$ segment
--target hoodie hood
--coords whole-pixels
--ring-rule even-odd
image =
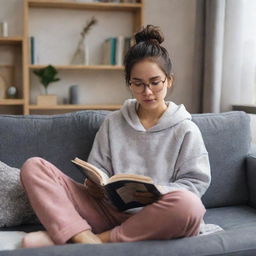
[[[120,111],[122,115],[130,126],[134,129],[138,131],[157,132],[172,127],[185,120],[191,120],[192,118],[190,114],[186,110],[184,106],[185,105],[177,105],[170,101],[165,102],[168,106],[166,110],[160,118],[157,124],[152,127],[151,128],[146,130],[141,123],[136,111],[137,102],[136,99],[129,99],[124,102],[124,103]]]

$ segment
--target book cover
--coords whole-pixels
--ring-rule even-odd
[[[105,65],[109,65],[110,63],[110,53],[109,40],[105,40],[103,43],[103,57],[102,64]]]
[[[35,39],[32,35],[30,38],[30,50],[31,64],[35,64]]]
[[[123,65],[124,55],[124,36],[121,35],[117,37],[116,48],[116,65],[121,66]]]
[[[103,64],[106,65],[115,65],[116,63],[116,52],[117,38],[115,37],[111,37],[106,39],[103,44]]]
[[[125,37],[124,40],[123,55],[123,59],[131,46],[131,37]]]
[[[111,47],[111,51],[109,52],[111,52],[110,57],[111,55],[111,59],[110,63],[111,65],[115,65],[116,63],[116,51],[117,39],[116,37],[112,37],[111,39],[110,37],[111,44],[110,42]]]

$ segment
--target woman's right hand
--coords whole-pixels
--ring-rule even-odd
[[[104,198],[104,189],[100,186],[88,179],[86,179],[85,184],[86,189],[89,194],[96,199],[100,200]]]

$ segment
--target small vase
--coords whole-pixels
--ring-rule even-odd
[[[16,87],[15,86],[11,86],[7,88],[6,94],[7,98],[12,99],[13,99],[17,98],[18,94],[18,91]]]
[[[69,89],[69,103],[72,104],[79,104],[79,89],[78,85],[72,85]]]
[[[73,65],[88,65],[89,63],[89,51],[87,42],[84,37],[82,37],[79,42],[77,46],[77,48],[72,58],[71,63]]]

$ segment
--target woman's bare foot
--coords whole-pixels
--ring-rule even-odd
[[[102,242],[105,243],[109,243],[110,241],[110,231],[105,231],[105,232],[98,234],[97,235]]]
[[[75,243],[90,244],[98,244],[102,243],[102,242],[98,236],[94,234],[91,230],[86,230],[79,233],[71,238],[71,242]]]
[[[51,246],[55,244],[48,234],[44,231],[36,231],[38,232],[33,232],[29,233],[22,239],[21,246],[23,248],[41,247],[47,246]]]

